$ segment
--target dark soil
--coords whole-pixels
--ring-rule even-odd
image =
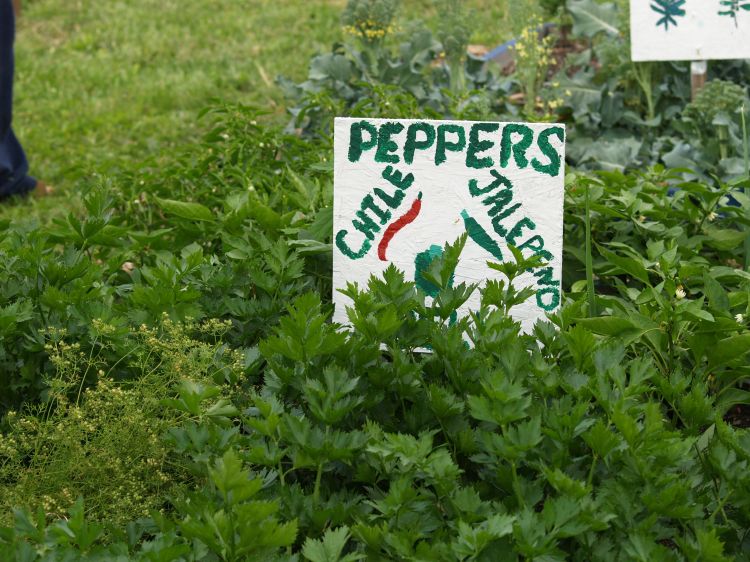
[[[733,426],[739,428],[750,428],[750,404],[740,404],[732,407],[725,417],[725,420]]]

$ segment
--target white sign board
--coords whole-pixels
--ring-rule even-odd
[[[484,284],[489,279],[505,279],[503,274],[486,266],[488,261],[497,262],[514,259],[506,245],[511,244],[527,255],[540,254],[548,266],[521,275],[515,285],[535,287],[535,296],[511,311],[528,333],[536,321],[559,306],[562,262],[565,128],[558,124],[337,118],[335,122],[334,171],[333,291],[334,321],[348,325],[346,309],[352,301],[340,292],[352,281],[364,290],[371,275],[379,276],[392,263],[429,295],[436,289],[419,274],[439,254],[446,243],[452,243],[465,232],[469,235],[453,281]],[[476,291],[459,312],[460,316],[479,308],[480,292]]]
[[[632,61],[677,60],[740,59],[750,58],[750,0],[630,0]]]

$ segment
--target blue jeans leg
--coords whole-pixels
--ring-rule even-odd
[[[12,195],[20,195],[32,190],[36,185],[36,180],[28,176],[28,162],[22,147],[11,128],[12,114],[14,59],[13,45],[15,34],[15,19],[11,0],[0,0],[0,198]]]

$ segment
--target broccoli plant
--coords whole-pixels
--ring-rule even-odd
[[[708,144],[713,140],[718,141],[719,156],[723,159],[729,158],[733,143],[730,133],[732,126],[736,127],[738,112],[746,101],[745,89],[741,86],[731,82],[720,80],[711,80],[698,93],[693,101],[687,105],[683,113],[683,120],[692,125],[699,138],[703,139]],[[715,140],[711,138],[713,133],[717,136]]]

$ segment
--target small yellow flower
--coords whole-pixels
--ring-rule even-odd
[[[678,300],[682,299],[686,297],[686,293],[683,287],[681,285],[679,286],[678,286],[675,292],[675,295]]]

